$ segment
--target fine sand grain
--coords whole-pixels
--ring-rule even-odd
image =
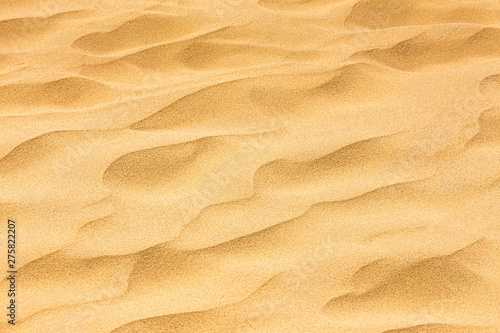
[[[305,333],[500,333],[500,2],[496,0],[142,0],[78,1],[0,0],[0,211],[2,252],[7,250],[7,219],[16,222],[16,326],[10,325],[5,314],[0,323],[0,332],[31,333]],[[8,279],[1,282],[2,308],[10,303]],[[0,261],[4,278],[8,269],[6,257]]]

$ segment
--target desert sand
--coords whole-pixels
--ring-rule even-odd
[[[16,325],[2,314],[0,332],[33,333],[248,333],[252,332],[449,333],[500,333],[500,1],[494,0],[79,0],[0,0],[0,210],[2,251],[7,251],[7,220],[14,220],[17,226]],[[8,305],[7,259],[2,260],[2,308]]]

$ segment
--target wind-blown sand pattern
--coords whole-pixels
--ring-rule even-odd
[[[79,1],[0,0],[0,220],[16,220],[18,236],[17,314],[15,327],[2,320],[0,332],[33,333],[167,333],[320,332],[391,333],[500,332],[500,2],[496,0],[237,0]],[[3,305],[7,305],[8,280],[1,281]],[[2,227],[2,248],[6,249],[7,229]]]

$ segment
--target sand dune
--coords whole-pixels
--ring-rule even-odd
[[[471,249],[463,249],[462,253],[443,258],[441,257],[428,259],[401,270],[362,294],[347,294],[331,301],[325,307],[326,313],[334,313],[338,316],[346,313],[356,316],[358,311],[362,310],[361,316],[373,311],[373,309],[387,313],[400,313],[428,311],[437,318],[454,312],[464,321],[468,321],[470,317],[482,317],[479,325],[487,323],[489,318],[495,323],[498,319],[496,314],[500,305],[498,301],[498,280],[493,283],[489,283],[480,275],[462,264],[462,258],[472,256],[485,261],[493,255],[497,261],[500,253],[498,248],[491,249],[491,253],[476,253],[476,246],[472,245]]]
[[[365,51],[355,55],[369,58],[396,69],[410,71],[428,68],[438,65],[453,63],[463,63],[475,57],[486,58],[496,58],[500,52],[500,29],[487,27],[473,32],[468,29],[461,31],[448,31],[435,33],[431,32],[424,33],[418,36],[402,42],[388,49],[380,49]]]
[[[362,0],[355,4],[352,11],[346,19],[346,24],[366,27],[372,29],[379,29],[412,25],[424,25],[453,23],[498,24],[498,8],[493,1],[482,1],[458,3],[453,1],[447,2],[428,0],[418,2],[409,0],[397,0],[393,1],[375,0]]]
[[[433,333],[433,332],[438,333],[454,332],[461,333],[473,333],[477,332],[480,333],[484,332],[487,333],[496,331],[492,328],[473,327],[467,326],[460,326],[440,324],[431,324],[429,325],[424,325],[407,328],[386,331],[386,333],[408,333],[419,332],[423,331]]]
[[[153,44],[170,42],[182,39],[188,39],[190,35],[203,33],[203,25],[206,25],[206,29],[217,27],[206,18],[202,17],[181,17],[153,14],[147,14],[124,23],[117,28],[109,32],[94,33],[81,37],[74,42],[73,46],[84,51],[94,54],[103,55],[117,53]]]
[[[31,111],[32,113],[39,112],[45,108],[51,110],[59,108],[73,110],[92,106],[98,103],[107,103],[119,94],[107,86],[94,81],[78,77],[69,77],[54,81],[45,83],[4,85],[0,89],[0,95],[2,99],[2,108],[5,113],[13,109]]]
[[[334,0],[97,1],[0,0],[0,218],[16,221],[16,326],[2,320],[0,332],[106,333],[335,332],[369,333],[410,332],[500,332],[500,38],[498,1]],[[6,292],[12,283],[5,278],[0,284]],[[4,277],[9,277],[7,261],[3,261]],[[5,307],[12,298],[2,291]]]
[[[304,58],[313,58],[315,51],[295,51],[269,46],[263,46],[243,44],[238,44],[230,42],[214,42],[200,38],[178,42],[157,46],[122,57],[103,64],[85,67],[82,71],[82,75],[110,81],[120,81],[132,71],[146,72],[143,74],[170,76],[168,75],[181,76],[187,75],[197,71],[209,71],[238,68],[262,65],[264,63],[270,64],[278,62],[296,62]]]

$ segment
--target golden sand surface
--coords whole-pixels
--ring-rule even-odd
[[[500,0],[0,0],[0,244],[6,258],[1,260],[2,332],[31,333],[278,333],[467,333],[500,332]],[[7,220],[16,223],[16,325],[8,324]]]

